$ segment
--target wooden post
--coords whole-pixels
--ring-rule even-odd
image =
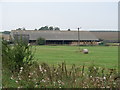
[[[80,38],[79,31],[79,27],[78,29],[78,47],[80,44]]]

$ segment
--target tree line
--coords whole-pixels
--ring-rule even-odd
[[[42,26],[44,27],[40,27],[39,29],[33,29],[36,30],[60,30],[60,28],[59,27],[47,26]],[[16,29],[17,30],[27,30],[24,28],[25,27]]]

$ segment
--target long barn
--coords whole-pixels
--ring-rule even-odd
[[[119,37],[118,39],[120,32],[118,31],[91,31],[92,35],[93,34],[100,39],[107,43],[120,43],[119,41]]]
[[[45,30],[47,31],[43,31],[27,30],[12,30],[11,33],[12,38],[15,39],[21,36],[25,39],[28,40],[29,43],[34,44],[35,44],[37,39],[40,37],[44,38],[46,41],[47,46],[49,44],[64,44],[77,45],[78,43],[78,32],[76,31],[49,31]],[[99,41],[99,39],[94,35],[90,32],[88,31],[80,31],[79,34],[80,45],[97,45]]]

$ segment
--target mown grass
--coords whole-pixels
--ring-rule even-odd
[[[35,54],[34,53],[35,57],[34,59],[38,61],[37,62],[41,63],[44,62],[49,63],[47,64],[54,65],[52,64],[57,65],[59,63],[61,63],[65,61],[67,63],[67,67],[72,67],[70,66],[74,64],[77,65],[83,65],[88,66],[92,64],[90,63],[94,63],[97,67],[98,66],[106,68],[116,68],[117,70],[118,66],[118,47],[116,46],[79,46],[81,47],[75,46],[33,46],[33,49],[36,49]],[[89,54],[83,54],[83,53],[79,51],[83,49],[85,48],[89,50]],[[80,47],[80,50],[79,49]]]

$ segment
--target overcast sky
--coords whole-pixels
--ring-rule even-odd
[[[117,30],[118,26],[118,3],[116,2],[2,2],[0,5],[0,10],[2,10],[0,13],[1,16],[0,19],[2,19],[2,23],[0,20],[0,23],[3,25],[0,25],[0,30],[12,30],[21,27],[21,28],[24,27],[31,30],[37,28],[37,29],[41,27],[42,26],[48,25],[49,26],[54,26],[59,27],[63,30],[67,30],[69,27],[71,30],[75,30],[79,27],[82,27],[83,30],[109,30]]]

